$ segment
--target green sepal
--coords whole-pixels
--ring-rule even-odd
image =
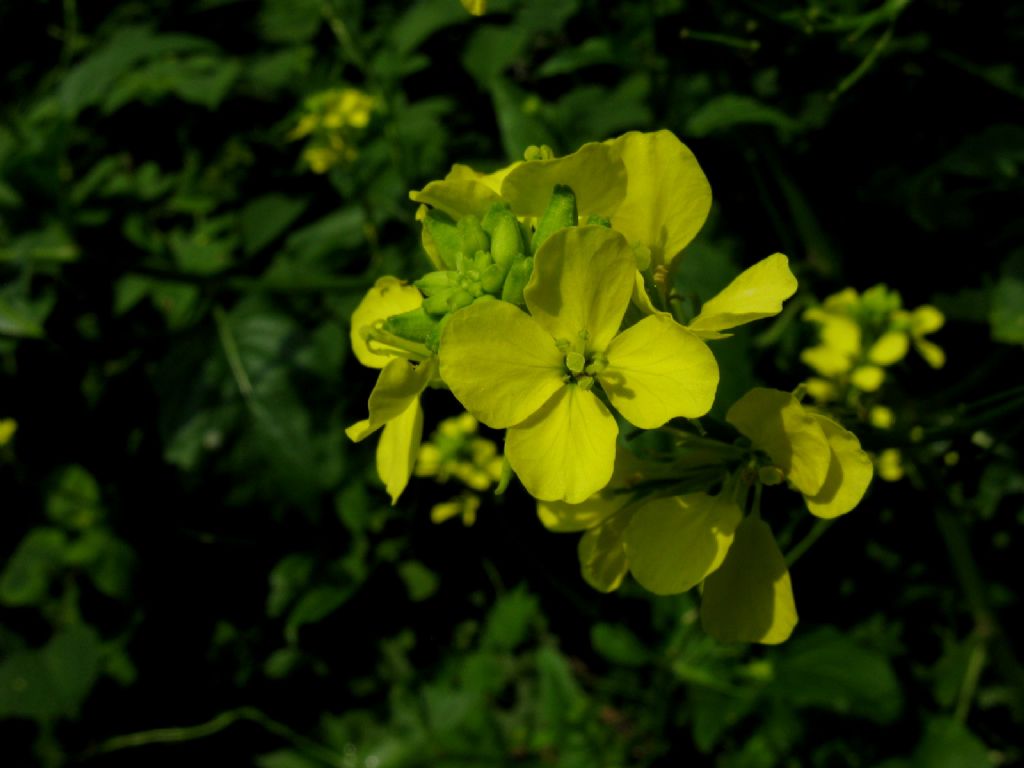
[[[426,313],[435,317],[439,317],[447,314],[450,308],[450,300],[453,294],[459,290],[459,286],[455,285],[446,290],[438,292],[424,300],[422,306]]]
[[[451,315],[446,313],[436,324],[428,335],[424,342],[427,347],[432,353],[437,354],[440,344],[440,340],[445,327]]]
[[[413,283],[425,296],[430,297],[442,292],[458,286],[459,282],[459,276],[457,272],[453,271],[435,271],[427,274]]]
[[[503,285],[501,298],[505,301],[522,306],[524,302],[523,292],[531,277],[534,261],[532,257],[526,257],[513,263]]]
[[[611,222],[609,218],[594,214],[592,214],[587,217],[586,224],[593,226],[601,226],[607,228],[611,228]]]
[[[461,249],[464,255],[475,254],[479,251],[490,251],[489,237],[482,227],[479,219],[475,216],[468,215],[461,218],[458,222],[458,229],[461,240]]]
[[[507,270],[514,258],[518,255],[523,255],[527,254],[526,240],[519,221],[505,203],[495,203],[484,218],[483,226],[490,236],[491,252],[494,262],[500,265]]]
[[[449,269],[454,269],[456,264],[456,257],[462,248],[462,239],[456,223],[445,213],[430,208],[423,219],[423,225],[432,240],[443,263]]]
[[[448,300],[449,308],[452,312],[467,306],[472,303],[476,297],[469,290],[462,288],[452,293]]]
[[[487,294],[500,295],[507,273],[507,269],[498,264],[493,264],[481,272],[480,281],[480,285]]]
[[[552,234],[560,229],[578,225],[578,215],[575,195],[570,187],[563,185],[555,185],[551,199],[545,211],[538,220],[532,241],[533,253]]]
[[[438,320],[427,313],[422,306],[413,310],[387,318],[383,324],[383,330],[401,338],[416,342],[425,343],[438,324]]]

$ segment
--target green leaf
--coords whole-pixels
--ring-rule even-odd
[[[420,562],[415,560],[409,560],[398,565],[398,572],[404,583],[409,594],[409,598],[414,602],[422,602],[435,594],[439,586],[440,580],[436,574]]]
[[[513,158],[521,158],[526,148],[532,145],[550,145],[554,143],[550,134],[539,119],[540,102],[537,96],[527,94],[504,78],[496,77],[491,81],[490,90],[506,156]]]
[[[651,660],[652,655],[648,648],[626,627],[618,624],[598,623],[591,628],[591,644],[596,651],[612,663],[627,666],[641,666]]]
[[[300,43],[309,41],[316,35],[323,21],[323,6],[320,0],[265,0],[258,19],[261,36],[269,42],[284,43]]]
[[[993,764],[989,758],[984,744],[980,741],[962,724],[948,718],[934,718],[927,723],[924,735],[913,755],[912,764],[915,768],[992,768]]]
[[[1020,344],[1024,343],[1024,278],[1007,274],[999,279],[992,294],[992,302],[989,316],[992,338],[1002,343]]]
[[[53,488],[47,497],[46,512],[52,521],[71,530],[83,530],[96,524],[102,517],[99,486],[91,474],[78,464],[64,468],[57,476]]]
[[[853,639],[830,627],[800,636],[782,649],[775,663],[775,677],[769,688],[772,693],[796,706],[831,710],[841,714],[864,718],[882,724],[894,721],[903,709],[902,690],[887,658],[876,651],[861,646]]]
[[[247,204],[242,211],[240,222],[243,247],[246,254],[250,255],[258,252],[285,232],[307,207],[309,201],[302,199],[294,199],[278,194],[271,194],[256,199]]]
[[[99,673],[101,650],[99,638],[92,628],[78,623],[60,631],[42,649],[19,651],[9,655],[0,665],[0,717],[25,717],[41,720],[51,720],[60,717],[77,717],[81,705],[92,688]]]
[[[539,605],[536,597],[528,593],[523,587],[500,596],[488,616],[481,636],[480,647],[484,649],[503,651],[511,651],[524,642],[533,624],[539,616]]]
[[[443,28],[466,20],[466,14],[459,4],[450,0],[420,0],[409,5],[407,10],[398,21],[391,25],[389,37],[390,46],[400,54],[406,55],[412,52],[431,35]]]
[[[773,126],[785,135],[793,132],[799,128],[798,122],[776,108],[767,105],[751,97],[738,94],[723,94],[713,98],[691,115],[686,124],[686,134],[695,137],[703,137],[735,126],[756,124]]]
[[[0,577],[0,602],[12,606],[36,604],[43,602],[47,596],[51,580],[62,566],[68,542],[65,533],[57,528],[39,527],[31,530],[22,540],[6,564]]]

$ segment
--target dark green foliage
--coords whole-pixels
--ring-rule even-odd
[[[1009,621],[1020,612],[1021,451],[1024,272],[1021,245],[1024,14],[1012,4],[842,0],[811,3],[553,0],[491,0],[487,16],[471,18],[457,0],[295,0],[0,4],[0,420],[15,418],[19,429],[0,451],[0,765],[258,765],[264,768],[674,765],[959,768],[1020,763],[1024,700],[1020,633]],[[476,527],[429,523],[430,506],[452,494],[422,479],[391,507],[374,470],[372,442],[353,447],[343,429],[363,417],[374,375],[348,352],[349,315],[376,277],[429,272],[408,192],[444,175],[455,161],[490,172],[544,143],[560,155],[627,130],[673,129],[695,152],[715,190],[716,210],[672,277],[678,298],[691,314],[744,267],[777,250],[788,254],[802,288],[779,319],[714,348],[725,371],[713,417],[766,374],[788,388],[808,376],[798,354],[811,340],[801,309],[846,285],[890,284],[913,306],[931,301],[945,312],[947,367],[937,373],[910,359],[893,373],[900,430],[862,434],[870,451],[899,445],[914,469],[901,485],[876,482],[867,500],[792,567],[802,621],[791,643],[773,649],[718,646],[698,629],[695,595],[656,599],[628,585],[611,597],[590,590],[578,575],[574,537],[544,533],[519,488],[484,500]],[[428,212],[425,224],[448,270],[490,248],[492,262],[474,263],[486,291],[520,301],[533,264],[523,231],[497,207],[478,222]],[[312,94],[354,86],[378,99],[368,125],[345,136],[354,154],[317,175],[309,170],[306,138],[292,135]],[[784,509],[774,521],[789,552],[813,523]],[[561,189],[551,209],[550,231],[576,219],[575,205]],[[428,390],[426,433],[450,412]],[[438,320],[423,313],[417,333],[435,344]]]

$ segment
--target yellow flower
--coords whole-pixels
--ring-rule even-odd
[[[936,307],[929,305],[923,305],[910,312],[900,312],[896,314],[896,322],[907,329],[914,347],[924,360],[933,368],[942,368],[945,362],[945,354],[941,347],[924,337],[942,328],[945,321],[944,315]]]
[[[896,482],[903,478],[904,472],[902,461],[902,456],[900,450],[896,448],[889,448],[884,450],[876,457],[875,462],[879,477],[888,482]]]
[[[533,275],[524,295],[530,316],[505,301],[478,302],[452,315],[442,336],[440,350],[441,376],[461,403],[482,422],[494,428],[507,428],[506,457],[528,491],[538,499],[581,502],[608,483],[612,473],[618,428],[614,417],[592,388],[598,384],[612,406],[630,423],[645,430],[659,427],[674,417],[698,417],[709,411],[718,384],[718,368],[712,353],[696,335],[666,318],[653,315],[618,333],[632,290],[635,267],[631,249],[622,236],[601,226],[559,229],[537,251]]]
[[[475,522],[481,502],[480,498],[476,493],[465,492],[448,501],[435,504],[431,509],[431,521],[437,525],[455,517],[460,517],[465,526],[472,526]]]
[[[801,493],[810,512],[820,518],[833,518],[848,513],[859,503],[871,481],[873,470],[870,458],[862,449],[856,436],[825,415],[805,408],[791,393],[756,387],[748,392],[729,409],[726,419],[751,441],[754,447],[764,452],[795,489]]]
[[[6,445],[10,442],[17,430],[18,426],[17,422],[11,418],[0,419],[0,448]]]
[[[460,0],[467,12],[474,16],[483,16],[486,12],[486,0]]]
[[[360,442],[383,428],[377,449],[376,458],[378,472],[394,505],[406,486],[414,468],[422,436],[423,412],[418,399],[436,372],[436,360],[431,358],[417,365],[396,357],[382,369],[368,402],[369,417],[346,428],[346,435],[354,442]]]
[[[423,413],[418,398],[436,371],[436,359],[432,358],[416,366],[401,357],[406,351],[372,340],[370,333],[377,325],[389,317],[419,308],[423,298],[418,290],[393,277],[381,277],[366,294],[351,316],[350,343],[356,358],[365,366],[382,370],[368,403],[369,418],[349,427],[345,434],[356,443],[362,441],[383,427],[376,454],[377,470],[394,504],[408,483],[418,451],[422,434]]]

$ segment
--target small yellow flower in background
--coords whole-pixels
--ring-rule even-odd
[[[356,88],[347,88],[325,90],[309,96],[303,103],[303,115],[287,136],[290,141],[308,138],[307,144],[303,151],[303,158],[314,173],[325,173],[336,165],[352,162],[357,155],[354,141],[360,131],[367,128],[378,101],[372,96]]]
[[[946,362],[943,350],[925,337],[941,328],[944,322],[943,313],[929,304],[910,311],[903,309],[900,294],[882,285],[877,285],[860,294],[851,287],[829,297],[820,306],[807,309],[802,319],[817,325],[819,333],[819,342],[801,352],[801,360],[818,374],[805,383],[807,393],[818,403],[839,403],[856,409],[862,419],[880,429],[889,429],[894,422],[892,411],[876,401],[887,376],[886,369],[905,359],[912,346],[932,368],[940,368]]]
[[[882,451],[875,459],[875,464],[879,477],[883,480],[889,482],[896,482],[900,480],[904,477],[904,472],[902,460],[902,455],[899,449],[895,448],[889,448]]]
[[[11,418],[0,419],[0,447],[6,446],[10,442],[17,430],[18,426],[17,422]]]
[[[508,302],[492,301],[474,304],[452,315],[442,336],[440,351],[441,375],[459,401],[482,422],[494,428],[507,428],[506,456],[525,487],[535,498],[580,503],[607,484],[612,474],[618,425],[607,407],[592,389],[598,384],[612,406],[630,423],[645,430],[659,427],[675,416],[698,417],[710,410],[718,382],[718,366],[708,347],[694,334],[666,317],[650,316],[620,333],[619,328],[632,294],[634,266],[632,251],[622,236],[601,226],[561,229],[546,240],[536,254],[533,275],[524,295],[530,316]]]
[[[414,473],[418,477],[434,477],[440,484],[454,478],[472,491],[483,492],[501,480],[503,461],[494,442],[478,435],[478,421],[470,414],[465,413],[442,421],[429,440],[420,447]],[[450,500],[436,505],[431,509],[431,519],[436,523],[461,515],[464,525],[472,525],[475,521],[481,498],[475,493],[467,491]]]
[[[483,16],[486,12],[486,0],[461,0],[461,3],[467,12],[474,16]]]

